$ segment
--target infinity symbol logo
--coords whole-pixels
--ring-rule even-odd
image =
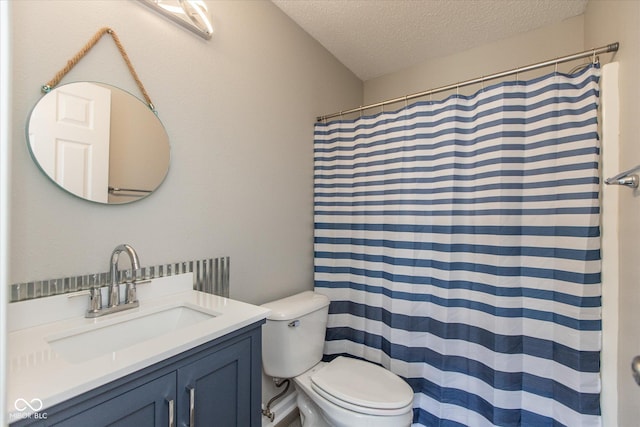
[[[30,401],[28,401],[22,398],[17,398],[13,406],[19,411],[24,411],[28,408],[35,412],[39,411],[43,406],[42,400],[35,398]]]

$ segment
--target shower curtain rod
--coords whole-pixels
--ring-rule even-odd
[[[354,108],[322,116],[317,116],[317,121],[324,121],[328,119],[356,112],[361,112],[368,109],[379,107],[425,96],[449,90],[480,83],[490,80],[496,79],[519,73],[524,72],[583,58],[593,56],[595,61],[595,56],[602,53],[615,52],[619,49],[619,43],[615,42],[601,47],[537,63],[505,71],[460,82],[404,96]]]

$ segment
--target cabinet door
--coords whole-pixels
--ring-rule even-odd
[[[186,425],[192,427],[228,427],[251,426],[251,339],[247,338],[222,348],[214,353],[183,367],[178,370],[178,401],[180,425]]]
[[[103,401],[97,401],[95,406],[91,408],[58,422],[52,420],[47,425],[70,427],[85,427],[89,426],[96,427],[104,426],[123,427],[163,427],[175,425],[176,410],[176,373],[170,373],[138,387]],[[170,411],[173,418],[170,425]]]

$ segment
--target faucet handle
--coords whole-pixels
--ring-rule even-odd
[[[90,297],[88,313],[96,313],[100,311],[102,307],[102,296],[101,291],[99,287],[93,287],[89,289]]]
[[[130,282],[126,282],[125,303],[128,304],[135,303],[138,301],[137,298],[137,291],[136,284],[135,280]]]

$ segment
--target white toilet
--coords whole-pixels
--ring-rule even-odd
[[[277,378],[293,378],[298,394],[297,401],[303,427],[403,427],[411,425],[413,415],[412,410],[413,392],[410,386],[398,376],[375,364],[360,360],[341,356],[328,363],[321,362],[328,314],[329,300],[326,296],[308,291],[262,305],[271,310],[263,330],[263,369],[267,375]]]

